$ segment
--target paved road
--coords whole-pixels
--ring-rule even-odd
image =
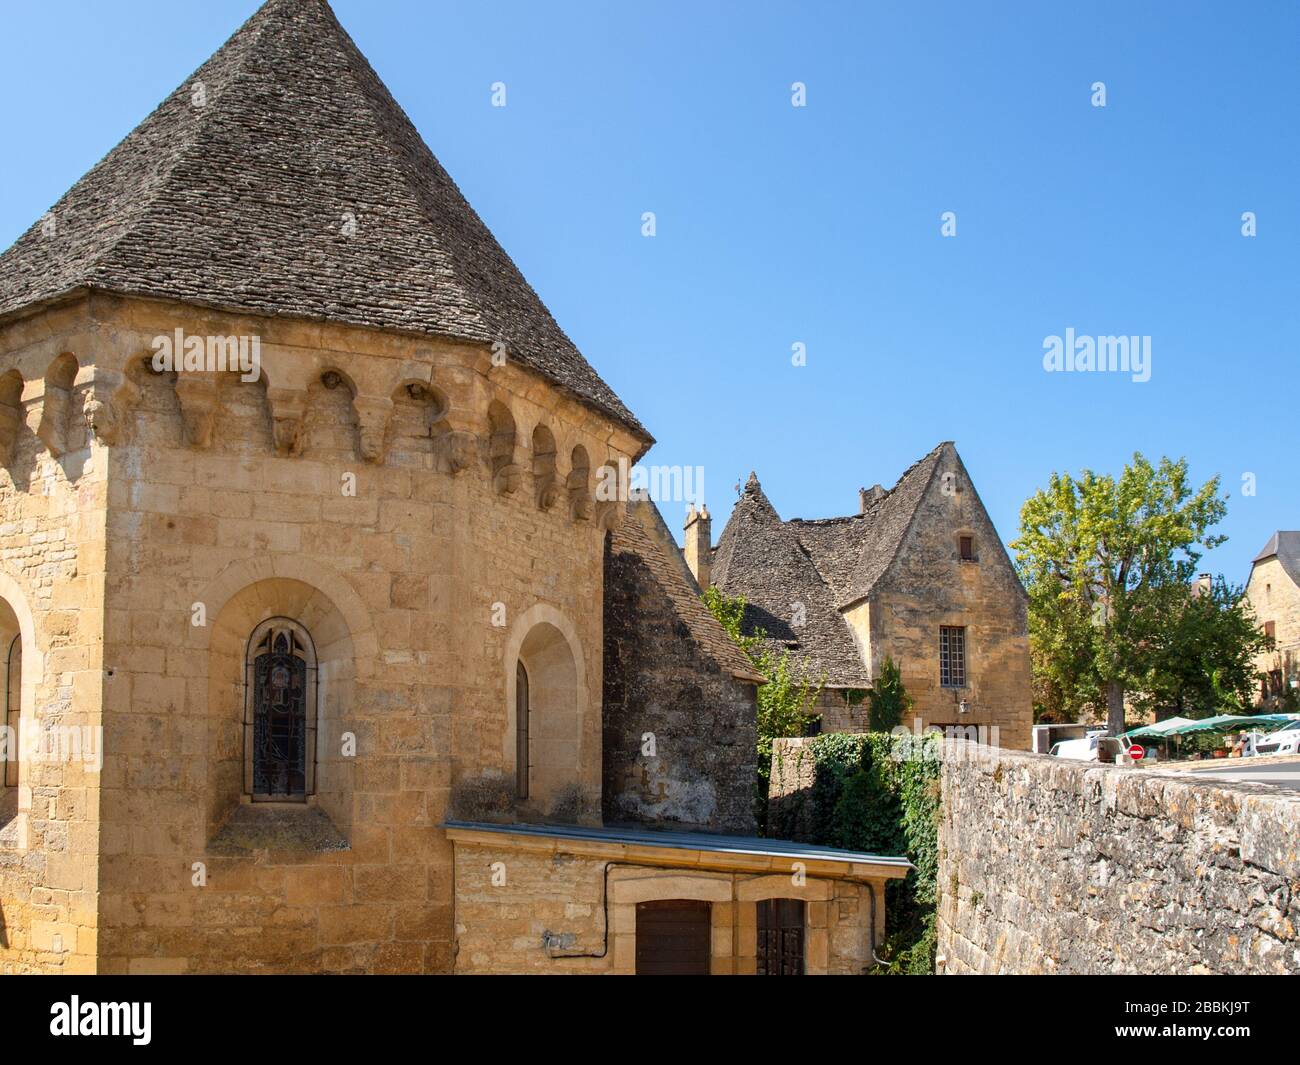
[[[1273,762],[1266,756],[1244,760],[1239,764],[1212,771],[1194,770],[1196,776],[1228,780],[1247,780],[1270,784],[1286,790],[1300,791],[1300,761],[1289,759],[1285,761]]]

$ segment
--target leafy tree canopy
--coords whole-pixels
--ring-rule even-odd
[[[1019,538],[1011,545],[1017,552],[1017,567],[1030,597],[1030,629],[1038,694],[1050,708],[1071,716],[1104,700],[1111,731],[1122,731],[1125,693],[1140,689],[1151,669],[1150,658],[1155,649],[1166,644],[1169,605],[1187,592],[1202,554],[1225,540],[1210,531],[1226,514],[1226,499],[1220,497],[1217,476],[1196,489],[1189,481],[1186,459],[1162,458],[1157,466],[1137,452],[1118,477],[1086,470],[1077,477],[1054,473],[1047,488],[1034,494],[1022,507]]]

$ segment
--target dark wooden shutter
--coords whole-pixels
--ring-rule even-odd
[[[707,902],[688,900],[660,900],[637,904],[636,917],[636,974],[641,975],[706,975],[710,974],[711,936],[711,905]]]
[[[973,536],[960,536],[960,559],[964,561],[974,561]]]
[[[758,975],[804,975],[804,950],[805,904],[801,899],[765,899],[757,903],[757,948],[756,971]]]

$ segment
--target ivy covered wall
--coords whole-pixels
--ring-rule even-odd
[[[767,835],[885,856],[905,855],[916,866],[906,879],[889,883],[886,898],[886,940],[876,951],[885,964],[874,970],[879,973],[926,975],[934,973],[938,817],[940,801],[941,741],[878,733],[854,734],[831,733],[804,739],[777,739],[773,745]]]

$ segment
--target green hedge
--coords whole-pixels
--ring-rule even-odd
[[[825,734],[808,741],[797,751],[782,756],[813,760],[812,787],[777,803],[769,816],[768,835],[886,856],[906,855],[915,867],[905,879],[889,882],[886,893],[886,940],[876,951],[888,964],[872,970],[877,973],[925,975],[934,973],[937,852],[940,773],[939,741],[873,734]]]

